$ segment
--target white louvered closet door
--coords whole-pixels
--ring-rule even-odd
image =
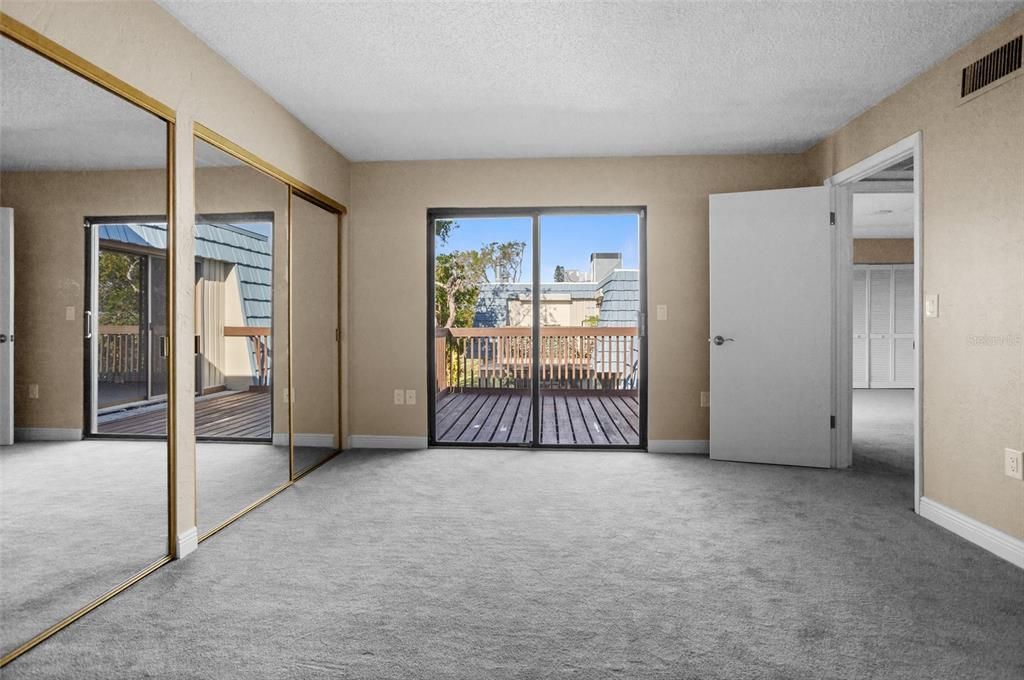
[[[869,344],[869,387],[889,387],[892,379],[892,266],[879,266],[868,269],[868,290]]]
[[[915,386],[915,358],[914,297],[914,272],[913,265],[893,265],[893,358],[892,387],[911,388]]]
[[[853,388],[913,388],[915,383],[915,343],[913,313],[914,277],[913,265],[859,265],[854,267],[853,294]]]
[[[852,330],[853,334],[852,357],[853,364],[852,371],[852,384],[854,389],[865,388],[869,387],[868,343],[867,286],[868,276],[867,269],[862,267],[855,267],[853,274],[853,309]]]

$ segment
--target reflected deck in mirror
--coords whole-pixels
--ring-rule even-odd
[[[236,438],[266,440],[271,439],[271,393],[263,391],[224,391],[196,399],[195,412],[196,436],[201,438],[222,439]],[[166,435],[166,404],[162,403],[152,406],[118,410],[99,417],[97,431],[102,434]]]

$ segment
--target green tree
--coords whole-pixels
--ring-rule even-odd
[[[480,288],[483,283],[500,283],[517,282],[521,279],[526,243],[522,241],[495,242],[484,243],[479,250],[461,250],[435,255],[435,320],[438,327],[472,327]],[[436,241],[445,245],[454,231],[460,226],[456,220],[435,220],[434,227]]]
[[[435,319],[437,326],[447,328],[472,326],[480,285],[485,279],[486,261],[477,250],[469,250],[437,255],[435,259]]]
[[[453,230],[458,227],[458,223],[453,220],[435,220],[435,236],[442,244],[446,243]]]
[[[99,257],[98,274],[98,288],[100,308],[100,323],[106,325],[138,325],[140,321],[140,297],[142,286],[142,258],[132,254],[101,250]]]
[[[565,269],[563,265],[557,265],[554,270],[554,282],[564,282],[566,278]]]
[[[484,262],[484,282],[505,283],[514,283],[520,281],[522,272],[522,263],[526,245],[524,241],[510,241],[506,242],[493,242],[483,245],[479,253]],[[493,280],[488,275],[489,270],[492,274]]]

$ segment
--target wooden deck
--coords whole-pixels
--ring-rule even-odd
[[[195,400],[197,437],[220,438],[271,439],[272,396],[270,392],[226,392]],[[101,416],[97,429],[99,434],[143,435],[166,435],[166,403],[158,407],[150,407],[137,413],[118,414],[116,418]]]
[[[599,391],[584,392],[542,392],[541,431],[540,443],[546,445],[614,446],[635,446],[639,444],[639,402],[634,394],[603,394]],[[436,431],[437,442],[519,445],[531,443],[533,438],[531,398],[529,392],[492,389],[448,393],[437,400]]]

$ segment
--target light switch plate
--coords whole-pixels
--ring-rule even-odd
[[[1021,451],[1008,448],[1005,449],[1004,466],[1004,471],[1007,476],[1019,480],[1024,480],[1024,467],[1022,467],[1024,455]]]
[[[28,390],[28,395],[30,399],[39,399],[39,384],[30,384]]]
[[[924,297],[924,308],[925,317],[930,318],[937,318],[939,315],[939,302],[937,294],[926,294]]]
[[[702,391],[700,394],[700,406],[705,408],[710,407],[710,392]]]
[[[405,392],[405,405],[416,405],[416,389],[406,389]]]
[[[67,306],[65,309],[65,317],[67,321],[75,321],[75,306]]]
[[[404,405],[405,401],[405,391],[402,389],[394,389],[394,405]]]
[[[667,305],[661,304],[656,306],[656,317],[659,321],[668,319],[668,314]]]

